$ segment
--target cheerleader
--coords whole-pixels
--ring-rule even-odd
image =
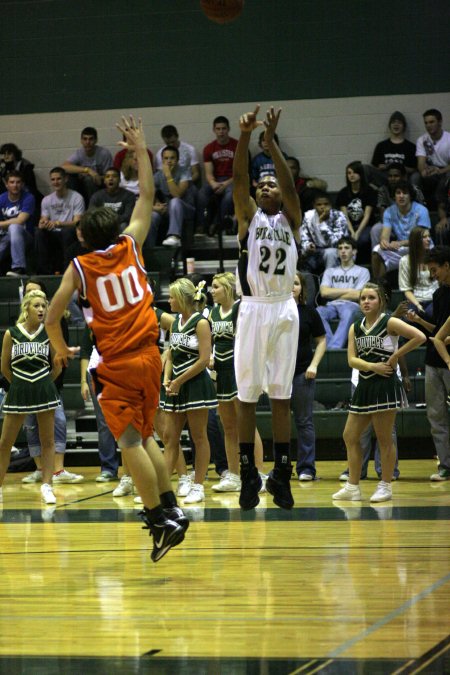
[[[217,492],[241,491],[241,481],[239,475],[239,446],[237,421],[238,407],[237,388],[234,369],[234,346],[237,320],[240,301],[236,299],[235,289],[236,281],[234,274],[227,272],[213,276],[211,292],[215,305],[209,317],[211,323],[214,342],[214,355],[209,367],[215,370],[217,377],[217,389],[218,409],[224,432],[228,469],[221,477],[220,482],[212,486],[213,490]],[[262,480],[262,487],[258,492],[265,492],[265,481],[266,477],[263,473],[263,451],[262,442],[258,431],[256,429],[255,440],[255,462]]]
[[[187,420],[191,435],[196,447],[195,478],[188,494],[184,500],[185,505],[203,501],[205,496],[203,486],[210,458],[210,448],[207,435],[208,408],[217,408],[217,401],[212,381],[206,369],[209,363],[211,354],[211,332],[208,320],[195,308],[195,302],[199,300],[201,295],[201,288],[196,288],[190,280],[182,277],[169,286],[169,302],[171,311],[178,314],[171,327],[170,340],[170,348],[164,370],[165,397],[161,399],[160,407],[170,415],[165,430],[165,455],[171,475],[178,459],[180,435]]]
[[[41,446],[42,472],[41,499],[49,505],[57,502],[51,486],[54,467],[55,446],[54,441],[54,410],[60,407],[60,400],[54,381],[61,371],[61,367],[51,364],[52,349],[44,325],[48,307],[48,302],[44,293],[38,290],[34,290],[25,295],[21,305],[21,311],[17,324],[6,331],[4,335],[1,358],[1,370],[3,375],[10,383],[10,388],[5,398],[3,408],[4,418],[0,442],[0,502],[2,498],[2,485],[10,460],[10,452],[26,416],[33,413],[37,416]]]
[[[406,395],[396,372],[399,357],[418,347],[426,341],[425,335],[417,329],[396,318],[390,317],[385,313],[386,298],[382,287],[368,282],[361,292],[359,305],[364,316],[350,327],[348,342],[348,361],[350,367],[359,370],[359,380],[353,395],[344,432],[349,468],[349,479],[345,486],[332,496],[334,500],[360,501],[361,497],[359,485],[363,456],[360,442],[361,436],[371,422],[380,447],[382,475],[376,491],[370,498],[370,502],[382,502],[392,499],[391,481],[393,476],[396,456],[392,435],[397,410],[407,407]],[[398,349],[398,339],[401,335],[407,341]]]

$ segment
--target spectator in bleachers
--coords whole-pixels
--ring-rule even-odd
[[[354,259],[356,255],[356,243],[349,237],[342,237],[337,244],[337,251],[340,265],[326,269],[321,280],[320,294],[327,303],[317,309],[325,328],[328,349],[342,349],[347,345],[348,332],[350,327],[360,312],[359,303],[360,291],[370,279],[370,274],[367,269],[355,264]],[[338,319],[338,326],[333,334],[330,322]]]
[[[264,139],[265,132],[263,130],[259,136],[258,144],[262,151],[256,155],[252,160],[251,165],[251,175],[253,187],[256,187],[259,181],[265,176],[270,175],[275,176],[276,174],[273,160],[268,146]],[[279,147],[279,139],[277,134],[274,135],[274,140]],[[287,159],[286,153],[282,152],[283,156]]]
[[[29,191],[34,196],[36,205],[36,211],[37,211],[43,196],[37,188],[36,179],[34,172],[34,164],[22,157],[22,150],[17,147],[14,143],[5,143],[0,148],[0,193],[6,191],[6,183],[7,175],[13,170],[19,171],[22,175],[25,189]]]
[[[121,166],[120,177],[120,187],[129,191],[137,198],[139,195],[139,186],[137,162],[135,152],[127,150]]]
[[[24,189],[23,177],[20,172],[13,170],[8,175],[6,182],[6,192],[0,195],[0,265],[10,254],[11,260],[11,268],[5,275],[10,276],[20,276],[26,274],[26,245],[31,242],[31,236],[26,228],[26,224],[35,212],[35,200],[32,194]]]
[[[233,192],[233,163],[237,144],[237,140],[229,136],[230,127],[228,118],[219,115],[213,122],[213,129],[216,139],[204,147],[203,155],[206,183],[199,191],[197,212],[198,226],[198,233],[205,233],[214,234],[221,227],[233,227],[231,220],[234,213]]]
[[[126,148],[123,148],[117,152],[114,156],[113,162],[112,166],[119,171],[119,175],[121,174],[123,162],[129,152]],[[154,167],[154,159],[151,150],[147,147],[147,151],[153,169]],[[123,141],[125,141],[125,137],[123,137]]]
[[[302,274],[297,272],[295,276],[293,291],[293,296],[298,308],[300,325],[298,346],[295,370],[292,389],[291,404],[295,424],[297,431],[297,450],[296,471],[300,482],[314,480],[316,476],[315,455],[315,430],[313,422],[313,408],[317,369],[325,353],[327,345],[324,326],[315,308],[306,305],[306,291],[305,280]],[[312,337],[315,343],[315,351],[312,350]]]
[[[405,138],[405,134],[407,126],[406,119],[402,112],[396,111],[390,116],[388,125],[389,133],[389,138],[382,141],[377,144],[374,150],[371,165],[365,166],[367,182],[378,187],[387,184],[387,170],[392,163],[398,163],[403,164],[408,175],[413,174],[416,170],[417,163],[416,156],[416,148],[415,144]]]
[[[110,167],[106,172],[104,178],[104,188],[94,193],[90,200],[89,207],[100,207],[104,206],[112,209],[119,214],[121,230],[123,230],[129,223],[136,199],[134,194],[124,188],[120,187],[120,171],[114,167]]]
[[[436,193],[438,205],[438,212],[439,220],[435,227],[435,241],[437,245],[450,245],[450,175],[445,181],[441,183]]]
[[[431,238],[429,230],[422,227],[414,227],[409,234],[408,254],[402,257],[399,263],[399,289],[404,292],[405,296],[409,303],[411,309],[420,314],[430,318],[432,313],[432,299],[433,293],[438,289],[438,282],[431,278],[429,270],[425,262],[426,251],[430,250]]]
[[[341,237],[348,235],[347,221],[344,213],[332,208],[329,196],[326,192],[317,191],[314,200],[314,208],[304,214],[301,230],[301,268],[315,274],[321,274],[324,269],[335,266],[338,260],[337,251],[337,245]]]
[[[191,171],[187,168],[181,168],[178,163],[179,151],[176,147],[167,146],[162,153],[162,169],[156,172],[154,178],[157,203],[164,204],[166,209],[160,211],[154,210],[152,216],[152,224],[146,245],[155,245],[157,234],[161,227],[162,220],[166,217],[169,225],[166,238],[162,242],[164,246],[181,247],[181,240],[184,223],[188,220],[194,221],[195,215],[195,207],[191,200],[192,196],[189,191]]]
[[[113,159],[110,152],[107,148],[97,145],[98,136],[96,128],[91,127],[85,127],[81,133],[81,148],[79,148],[64,162],[62,166],[70,177],[69,186],[76,191],[80,192],[84,197],[86,206],[88,205],[90,198],[95,191],[101,188],[103,181],[103,177],[107,170],[113,163]]]
[[[372,269],[374,278],[380,278],[388,272],[398,269],[401,256],[408,254],[408,246],[409,234],[413,227],[421,227],[429,230],[431,225],[428,211],[425,206],[413,201],[412,187],[408,183],[404,182],[398,184],[395,191],[395,204],[386,209],[383,216],[383,227],[381,233],[380,243],[374,247],[372,257]]]
[[[35,240],[37,256],[36,266],[38,274],[52,274],[64,272],[63,262],[66,258],[67,249],[76,241],[76,235],[75,228],[85,210],[83,197],[77,192],[67,187],[67,175],[64,169],[60,167],[55,167],[50,172],[50,181],[54,191],[43,199],[41,207],[41,216],[35,234]]]
[[[388,167],[386,173],[388,184],[381,186],[378,190],[378,200],[377,205],[380,217],[382,218],[385,209],[395,203],[395,189],[398,183],[408,181],[406,169],[403,164],[393,162]],[[371,229],[371,235],[372,249],[379,241],[382,226],[382,223],[376,223]],[[424,204],[424,197],[419,187],[411,185],[416,203]]]
[[[314,198],[317,191],[326,192],[328,187],[327,182],[319,178],[315,177],[305,176],[301,171],[300,161],[295,157],[288,157],[287,162],[293,177],[296,190],[300,198],[301,207],[304,213],[309,210],[313,209],[314,205]]]
[[[353,161],[346,166],[346,187],[340,190],[336,199],[336,207],[345,214],[350,235],[357,242],[358,252],[358,262],[370,262],[371,247],[370,242],[370,229],[375,221],[377,202],[377,193],[366,181],[363,164],[358,161]]]
[[[178,164],[181,169],[185,169],[190,171],[190,179],[194,185],[200,181],[201,175],[199,162],[196,149],[192,145],[180,140],[177,128],[173,125],[169,124],[164,126],[161,130],[161,136],[164,142],[164,146],[158,150],[156,157],[156,169],[161,170],[163,165],[162,154],[165,147],[169,146],[177,148],[179,153],[179,159]]]
[[[423,115],[426,133],[419,137],[416,143],[416,149],[418,172],[412,177],[412,183],[421,186],[429,209],[436,209],[436,193],[441,183],[445,182],[450,173],[450,132],[444,131],[442,127],[442,113],[436,109],[428,109]]]

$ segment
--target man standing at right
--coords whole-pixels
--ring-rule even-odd
[[[254,508],[259,502],[258,492],[261,487],[261,481],[254,459],[254,446],[256,422],[256,404],[263,390],[267,391],[271,402],[275,465],[266,483],[266,489],[274,498],[274,504],[290,510],[294,503],[290,487],[291,468],[290,455],[290,398],[295,367],[299,328],[297,307],[292,292],[296,269],[301,211],[291,172],[274,138],[281,110],[276,113],[272,107],[266,114],[264,139],[274,161],[276,177],[269,175],[262,178],[256,187],[256,203],[250,196],[250,184],[248,166],[248,149],[252,131],[264,123],[257,120],[259,105],[254,111],[240,116],[240,136],[233,165],[234,199],[240,248],[238,271],[242,295],[237,325],[235,356],[235,369],[239,402],[238,422],[242,485],[239,504],[245,510]]]
[[[450,480],[450,453],[447,399],[450,391],[450,370],[436,349],[432,340],[428,339],[426,345],[425,370],[425,397],[427,417],[431,428],[431,432],[439,462],[438,472],[431,475],[430,480],[434,482]],[[427,265],[431,276],[439,282],[439,288],[433,293],[433,314],[430,322],[413,312],[408,312],[407,318],[417,323],[433,336],[437,333],[447,320],[450,315],[450,246],[437,246],[427,252],[425,261]]]
[[[416,145],[416,151],[418,167],[418,173],[412,177],[412,183],[421,186],[427,202],[428,208],[432,209],[436,208],[436,191],[440,185],[446,178],[450,172],[450,133],[442,129],[442,113],[436,109],[428,109],[423,115],[426,133],[418,138]]]

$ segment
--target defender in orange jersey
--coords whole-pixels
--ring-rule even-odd
[[[137,201],[128,227],[120,234],[119,218],[113,210],[106,207],[87,210],[80,222],[81,233],[89,252],[74,259],[65,273],[60,286],[51,303],[46,324],[47,331],[56,352],[55,362],[67,364],[67,360],[74,357],[75,349],[67,346],[60,330],[59,321],[74,292],[78,290],[86,321],[93,333],[101,361],[91,373],[95,384],[96,394],[108,425],[116,439],[144,504],[141,516],[155,539],[151,558],[155,562],[182,541],[189,522],[177,504],[162,454],[150,443],[153,430],[153,419],[159,398],[161,363],[157,346],[158,330],[156,316],[151,305],[153,297],[147,278],[140,249],[149,231],[154,195],[153,177],[141,121],[137,125],[131,115],[129,121],[122,117],[122,125],[116,125],[126,140],[119,144],[136,153],[141,194]]]

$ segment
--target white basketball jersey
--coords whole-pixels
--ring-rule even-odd
[[[258,208],[249,226],[247,238],[241,242],[241,249],[238,270],[240,286],[244,296],[266,297],[271,296],[286,295],[292,292],[298,256],[296,244],[292,230],[285,215],[281,212],[270,216]]]

